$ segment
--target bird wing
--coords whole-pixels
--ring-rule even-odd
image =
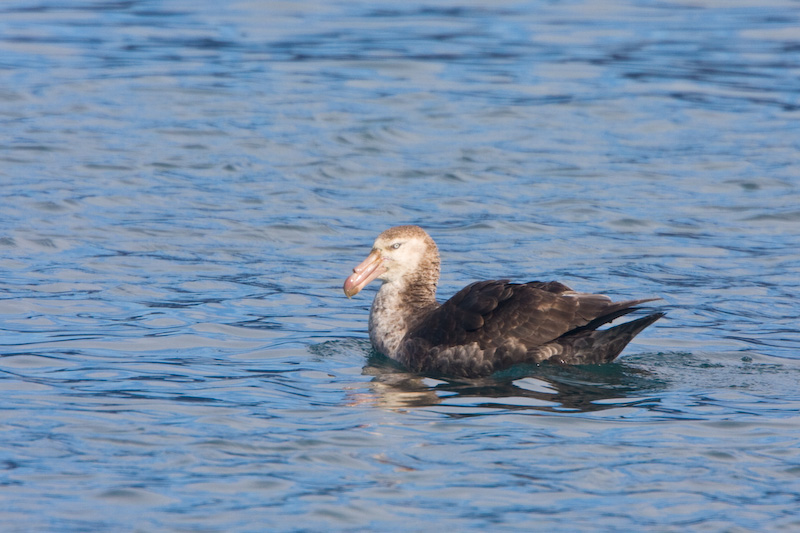
[[[633,306],[651,300],[632,300],[614,303],[605,295],[578,293],[558,282],[531,282],[523,284],[511,283],[507,280],[479,281],[467,286],[424,318],[416,328],[409,332],[408,338],[423,339],[434,346],[454,346],[477,342],[482,349],[496,347],[510,339],[517,339],[529,348],[550,342],[578,328],[593,329],[633,310]]]

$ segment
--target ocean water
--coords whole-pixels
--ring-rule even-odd
[[[7,0],[0,5],[0,518],[2,531],[437,531],[795,531],[800,529],[800,169],[800,3],[794,0],[469,2],[256,2]],[[603,366],[522,368],[491,379],[460,383],[410,374],[370,350],[366,320],[376,284],[349,301],[340,286],[383,228],[406,223],[421,224],[437,239],[442,255],[441,299],[478,279],[559,280],[579,290],[626,298],[658,296],[666,317],[641,333],[616,362]]]

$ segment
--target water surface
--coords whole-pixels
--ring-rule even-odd
[[[217,2],[159,1],[36,3],[9,0],[0,5],[0,334],[0,520],[5,531],[111,531],[528,530],[791,531],[800,527],[800,392],[799,278],[800,6],[797,1],[634,1],[615,5],[593,0],[554,2]],[[340,286],[382,229],[400,223],[420,223],[437,239],[443,258],[442,298],[477,278],[558,279],[577,289],[626,298],[661,296],[668,316],[638,336],[616,363],[600,367],[530,367],[478,382],[450,382],[408,374],[370,350],[366,330],[373,288],[348,301]]]

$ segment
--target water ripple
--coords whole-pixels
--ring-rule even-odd
[[[725,4],[636,1],[619,5],[597,2],[466,4],[326,3],[172,2],[167,6],[144,0],[74,3],[9,0],[0,5],[0,162],[0,381],[3,427],[0,463],[4,530],[383,530],[404,522],[465,530],[797,530],[798,464],[798,287],[797,34],[800,18],[793,0]],[[436,380],[408,373],[371,351],[366,333],[371,291],[347,301],[340,286],[380,230],[398,223],[419,223],[431,231],[442,249],[441,297],[478,278],[558,279],[576,288],[620,297],[661,296],[668,316],[637,338],[619,361],[604,367],[529,366],[476,382]]]

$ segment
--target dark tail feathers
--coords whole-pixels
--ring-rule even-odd
[[[615,359],[632,339],[644,329],[665,315],[663,312],[659,312],[603,330],[597,330],[591,333],[594,343],[593,349],[595,362],[609,362]]]

